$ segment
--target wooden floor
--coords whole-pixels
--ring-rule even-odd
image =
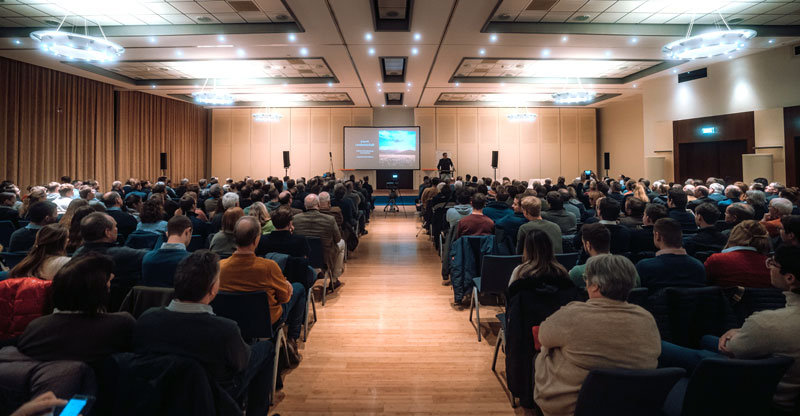
[[[318,322],[311,330],[307,343],[301,346],[303,360],[297,368],[284,375],[284,390],[279,393],[271,414],[291,415],[407,414],[509,415],[522,412],[512,408],[505,387],[503,354],[498,358],[497,375],[491,371],[491,362],[499,324],[495,318],[495,308],[486,307],[484,316],[491,317],[483,332],[488,334],[480,344],[468,318],[468,309],[460,310],[451,306],[453,299],[451,287],[441,285],[439,258],[426,234],[415,237],[421,223],[409,212],[408,219],[395,213],[386,219],[378,206],[368,228],[369,234],[363,237],[355,255],[347,261],[342,285],[323,307],[317,303]]]

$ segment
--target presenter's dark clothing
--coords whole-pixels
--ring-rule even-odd
[[[449,158],[441,158],[438,163],[437,168],[438,170],[443,171],[452,171],[454,165],[451,159]]]

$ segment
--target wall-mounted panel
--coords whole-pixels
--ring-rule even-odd
[[[511,170],[506,171],[504,165],[502,170],[504,176],[526,180],[533,178],[539,178],[541,174],[540,133],[539,113],[538,109],[529,109],[529,111],[537,114],[537,121],[531,122],[511,122],[506,115],[518,112],[517,109],[501,109],[500,119],[500,157],[502,162],[511,164]],[[518,151],[514,152],[514,150],[518,142]],[[517,167],[515,175],[514,165]],[[508,153],[516,153],[514,156]]]
[[[457,136],[459,145],[458,160],[455,168],[462,173],[478,174],[480,177],[488,176],[488,169],[479,166],[478,161],[478,148],[477,141],[478,131],[477,108],[459,108],[457,114]]]
[[[309,177],[309,135],[310,113],[309,108],[291,108],[291,115],[290,146],[291,152],[294,156],[291,161],[290,173],[292,177]]]
[[[561,136],[560,161],[561,161],[560,172],[564,172],[568,173],[573,172],[570,176],[576,175],[580,168],[579,158],[578,135],[578,109],[572,108],[562,108],[560,111],[560,132]]]
[[[251,156],[251,150],[250,146],[251,138],[251,122],[252,118],[250,109],[231,109],[231,163],[230,176],[236,180],[241,180],[248,175],[252,175]]]
[[[426,169],[435,169],[437,164],[436,155],[436,108],[417,108],[415,111],[415,124],[420,126],[420,151],[421,161],[420,166],[422,169],[415,178],[415,188],[420,185],[424,176],[436,175],[436,171],[431,171]]]
[[[493,177],[495,170],[491,168],[492,152],[498,150],[498,109],[494,108],[478,108],[478,161],[479,171],[481,176]]]
[[[226,177],[230,175],[231,151],[231,135],[232,109],[220,109],[212,111],[212,132],[211,143],[212,147],[211,158],[211,176]]]
[[[464,175],[467,173],[460,165],[457,141],[457,109],[451,108],[445,108],[441,109],[436,109],[436,151],[447,151],[451,152],[448,156],[453,160],[457,174]]]
[[[330,131],[331,137],[331,150],[333,158],[334,171],[339,175],[343,166],[343,131],[344,127],[353,125],[352,120],[352,113],[351,109],[346,109],[332,108],[331,113]]]
[[[310,136],[309,159],[309,164],[307,177],[319,174],[319,172],[326,172],[330,170],[330,159],[329,154],[332,154],[330,142],[331,114],[331,109],[325,108],[310,108]]]
[[[596,110],[592,108],[577,109],[578,117],[578,171],[574,176],[578,176],[579,172],[583,170],[591,170],[597,173],[597,133]],[[564,172],[564,176],[569,179],[572,175],[568,172]]]
[[[283,161],[283,151],[290,150],[290,136],[291,114],[290,109],[286,108],[279,108],[271,110],[284,116],[279,122],[271,123],[270,163],[272,176],[283,176],[285,171]]]
[[[549,177],[554,179],[560,175],[561,171],[560,121],[559,108],[541,108],[537,121],[540,129],[540,148],[541,178]]]
[[[352,121],[354,126],[372,126],[373,111],[372,108],[353,108],[352,111]]]
[[[259,122],[252,119],[252,113],[256,113],[262,111],[261,109],[251,109],[251,134],[250,139],[251,171],[247,174],[257,179],[264,179],[271,175],[271,161],[270,150],[271,134],[270,123],[264,122]]]

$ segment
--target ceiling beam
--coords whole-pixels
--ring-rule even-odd
[[[102,30],[107,37],[138,37],[161,36],[187,36],[206,35],[263,34],[286,33],[299,33],[304,32],[302,26],[294,22],[284,23],[247,23],[225,24],[187,24],[163,25],[103,26]],[[55,30],[55,27],[39,27],[17,28],[5,27],[0,29],[0,37],[28,37],[31,32],[39,30]],[[88,27],[88,34],[94,36],[102,36],[100,29],[96,26]]]
[[[534,34],[600,35],[635,36],[652,36],[685,37],[689,26],[673,24],[637,24],[595,23],[545,23],[523,22],[490,22],[480,32],[485,33]],[[800,36],[800,25],[785,26],[773,25],[736,25],[734,29],[751,29],[756,31],[759,36],[789,37]],[[720,29],[715,25],[702,25],[695,24],[691,32],[697,34]]]

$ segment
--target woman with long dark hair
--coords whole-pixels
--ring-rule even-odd
[[[71,259],[66,254],[66,250],[68,231],[63,225],[55,223],[47,225],[38,231],[34,244],[28,255],[9,272],[9,278],[24,277],[35,277],[46,280],[52,280],[56,273]]]
[[[512,273],[509,283],[509,286],[516,281],[521,279],[534,278],[545,276],[558,277],[562,277],[569,280],[568,272],[564,266],[559,263],[555,256],[554,249],[549,237],[545,232],[538,230],[532,230],[525,236],[524,248],[522,258],[522,264],[516,267]]]

